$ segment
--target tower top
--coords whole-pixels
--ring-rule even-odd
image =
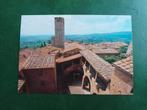
[[[64,18],[62,17],[55,17],[55,20],[58,21],[64,21]]]

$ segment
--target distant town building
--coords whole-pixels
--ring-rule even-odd
[[[119,49],[119,48],[124,46],[128,46],[129,45],[123,42],[105,42],[103,43],[99,43],[95,45],[98,47],[104,49],[108,48]]]
[[[55,17],[55,35],[56,36],[52,37],[52,45],[60,48],[64,48],[64,18],[60,17]]]

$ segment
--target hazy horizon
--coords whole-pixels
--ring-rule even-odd
[[[107,34],[120,33],[132,33],[132,31],[118,31],[116,32],[103,33],[94,33],[80,34],[67,34],[64,36],[73,35],[84,35],[97,34]],[[47,34],[38,34],[30,35],[32,34],[28,35],[30,34],[26,35],[20,35],[20,37],[31,36],[53,36],[55,35]]]
[[[64,18],[65,28],[65,35],[82,35],[96,33],[108,33],[119,32],[130,31],[131,33],[132,29],[131,16],[127,15],[22,15],[21,18],[21,25],[20,36],[24,35],[28,36],[35,35],[55,35],[54,24],[54,18],[57,17],[62,17]]]

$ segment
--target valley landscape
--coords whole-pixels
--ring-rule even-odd
[[[74,41],[84,43],[91,43],[89,44],[93,43],[108,42],[123,42],[127,44],[129,44],[132,39],[132,33],[130,32],[116,32],[114,33],[109,33],[97,34],[99,33],[95,34],[79,35],[65,35],[65,40],[68,41]],[[20,39],[20,46],[21,50],[23,48],[29,47],[27,48],[33,48],[41,46],[43,43],[48,44],[48,43],[50,44],[51,43],[51,39],[52,35],[34,35],[32,36],[21,36]]]

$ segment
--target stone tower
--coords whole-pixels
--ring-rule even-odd
[[[60,17],[55,17],[55,35],[53,41],[54,39],[54,46],[61,48],[64,48],[64,18]]]

